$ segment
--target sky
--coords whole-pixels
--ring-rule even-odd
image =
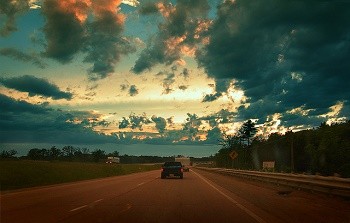
[[[96,144],[110,143],[197,144],[202,143],[215,144],[222,133],[234,134],[242,123],[250,119],[256,123],[259,135],[266,136],[275,132],[297,131],[316,127],[325,122],[329,124],[349,120],[350,114],[350,62],[350,2],[343,0],[328,1],[236,0],[171,0],[123,0],[1,0],[0,8],[0,144],[9,143]]]

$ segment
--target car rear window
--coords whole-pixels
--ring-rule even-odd
[[[165,161],[164,166],[182,166],[181,162],[166,162]]]

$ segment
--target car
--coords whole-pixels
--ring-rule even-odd
[[[182,166],[181,162],[166,162],[162,165],[161,172],[161,179],[165,179],[167,177],[176,177],[176,176],[180,178],[181,179],[183,179],[183,171],[184,173],[183,164]]]

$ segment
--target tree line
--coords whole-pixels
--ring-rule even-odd
[[[36,148],[30,149],[26,156],[22,156],[20,159],[38,160],[45,161],[61,161],[84,162],[103,162],[107,161],[107,157],[119,157],[121,163],[125,164],[140,163],[161,163],[167,161],[173,161],[175,157],[171,156],[167,157],[151,156],[142,156],[126,155],[120,155],[118,151],[107,153],[104,150],[98,149],[91,151],[86,148],[81,148],[70,146],[65,146],[61,149],[53,146],[49,149],[41,148],[43,149]],[[19,159],[16,157],[17,151],[13,150],[5,150],[0,153],[0,158],[5,159]]]
[[[255,137],[256,129],[253,122],[248,120],[241,128],[236,135],[223,135],[219,142],[222,147],[215,156],[216,163],[218,167],[258,170],[262,169],[262,163],[266,161],[271,161],[275,162],[275,171],[286,172],[293,172],[328,175],[339,174],[344,177],[350,177],[350,121],[328,125],[323,122],[318,128],[296,132],[289,131],[284,134],[273,133],[266,139]],[[230,154],[234,150],[238,155],[235,159],[231,159]]]

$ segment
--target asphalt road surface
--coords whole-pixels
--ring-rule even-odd
[[[216,222],[220,223],[229,222],[245,223],[304,222],[324,222],[328,223],[339,222],[350,223],[350,202],[339,198],[318,194],[313,194],[301,191],[237,179],[232,177],[192,169],[184,174],[184,179],[160,179],[160,170],[108,178],[19,191],[3,193],[1,197],[1,223],[25,223],[82,222],[141,223],[145,222],[156,223],[177,223],[188,222],[195,223]]]

